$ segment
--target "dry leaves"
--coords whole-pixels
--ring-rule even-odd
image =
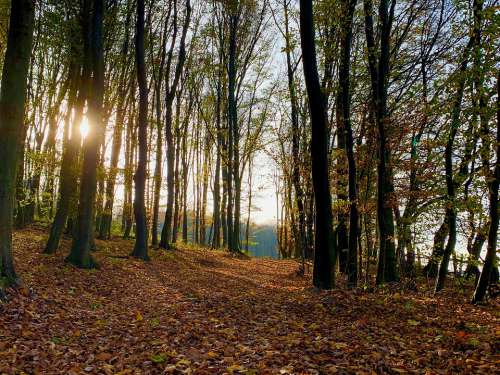
[[[64,255],[46,256],[40,254],[46,235],[44,231],[31,229],[15,234],[15,253],[18,270],[30,290],[10,294],[10,300],[0,305],[0,373],[129,374],[165,373],[230,374],[367,374],[378,373],[401,374],[493,373],[499,369],[499,342],[498,305],[475,307],[466,303],[467,292],[450,291],[439,299],[433,298],[423,285],[418,293],[395,292],[380,290],[372,293],[340,290],[318,293],[310,288],[310,281],[295,276],[296,262],[261,259],[240,259],[205,250],[179,249],[174,252],[152,251],[152,261],[147,263],[118,257],[129,253],[133,243],[120,240],[97,243],[100,249],[95,255],[101,266],[100,270],[82,271],[63,263]],[[68,241],[61,246],[63,254],[67,251]]]

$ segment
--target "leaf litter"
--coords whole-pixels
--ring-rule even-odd
[[[15,233],[14,245],[16,265],[26,287],[8,293],[8,300],[0,305],[0,373],[11,374],[285,374],[401,374],[500,373],[500,332],[498,303],[493,301],[487,306],[472,306],[466,302],[470,292],[462,292],[450,285],[444,294],[433,298],[430,285],[420,283],[419,292],[397,291],[382,288],[371,291],[337,289],[329,293],[312,290],[310,278],[296,275],[297,263],[293,261],[232,257],[223,252],[181,247],[174,251],[150,250],[152,260],[148,262],[125,258],[134,246],[132,242],[119,239],[97,243],[99,250],[93,254],[101,266],[96,270],[79,270],[65,263],[63,258],[70,244],[66,239],[55,256],[40,255],[46,236],[42,230],[31,228]]]

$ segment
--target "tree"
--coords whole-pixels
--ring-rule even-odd
[[[229,19],[229,40],[228,63],[228,107],[227,111],[228,123],[228,175],[227,173],[228,181],[227,183],[228,189],[227,224],[228,228],[228,247],[230,251],[236,252],[240,250],[239,237],[239,218],[236,214],[236,205],[239,205],[238,198],[233,195],[233,188],[237,183],[239,169],[238,165],[239,161],[238,146],[237,146],[239,137],[238,118],[236,95],[236,81],[237,67],[236,63],[237,57],[237,47],[238,27],[240,20],[242,9],[239,1],[232,1],[228,7]],[[234,214],[233,211],[233,201],[234,203]]]
[[[120,151],[122,144],[122,135],[126,114],[126,110],[130,100],[130,84],[126,81],[130,78],[129,65],[129,52],[130,22],[132,17],[133,9],[130,5],[127,5],[125,24],[125,33],[126,33],[120,53],[120,63],[117,93],[118,95],[116,107],[116,122],[113,131],[113,136],[110,165],[106,183],[105,198],[105,204],[103,213],[100,224],[99,233],[99,238],[106,239],[110,238],[111,227],[113,215],[114,198],[116,179],[118,172],[118,163],[120,155]]]
[[[277,28],[279,29],[285,41],[285,47],[288,87],[290,102],[292,133],[292,141],[293,183],[295,191],[295,203],[297,207],[298,221],[298,227],[296,232],[297,238],[297,244],[303,260],[301,272],[305,272],[304,265],[306,254],[306,235],[305,220],[304,197],[303,188],[301,184],[300,157],[300,135],[299,112],[297,95],[296,90],[295,73],[297,65],[292,60],[292,49],[289,14],[289,7],[288,0],[283,0],[284,24],[284,30],[279,26],[279,22],[275,19]]]
[[[159,212],[160,202],[160,198],[162,175],[162,165],[161,161],[163,152],[163,139],[162,134],[163,130],[162,113],[162,94],[161,90],[164,82],[164,71],[167,54],[166,50],[168,31],[168,23],[172,10],[172,0],[169,0],[168,10],[165,22],[163,27],[163,31],[160,50],[159,52],[161,55],[157,73],[153,70],[153,78],[155,82],[155,100],[157,131],[155,162],[154,181],[153,209],[151,242],[153,246],[158,246],[158,240]]]
[[[335,276],[332,268],[335,264],[336,254],[333,243],[332,212],[330,189],[328,175],[327,138],[327,120],[324,96],[321,90],[317,68],[312,0],[300,0],[300,31],[304,74],[309,102],[309,109],[312,133],[311,144],[312,173],[316,213],[315,220],[314,262],[313,277],[313,284],[320,289],[329,289],[334,286]]]
[[[12,217],[14,209],[14,199],[19,150],[23,133],[27,80],[28,70],[30,61],[33,36],[34,14],[35,4],[33,0],[20,0],[11,2],[10,23],[3,67],[0,97],[0,288],[18,283],[19,281],[14,268],[12,249],[12,228],[13,224]]]
[[[485,260],[472,300],[473,304],[484,300],[488,286],[490,282],[494,267],[499,267],[496,263],[497,257],[497,243],[499,223],[499,196],[500,174],[500,70],[497,74],[497,83],[496,120],[497,124],[496,133],[496,159],[492,171],[487,175],[488,179],[489,197],[489,205],[490,221],[488,233],[487,251]],[[483,147],[489,147],[489,143],[485,143]],[[487,155],[488,153],[485,149]]]
[[[135,47],[137,74],[139,89],[139,114],[138,125],[139,155],[137,169],[134,176],[135,188],[134,211],[136,226],[136,238],[132,256],[145,260],[149,259],[147,252],[148,244],[148,238],[146,218],[145,197],[145,192],[147,160],[147,124],[148,94],[144,53],[144,0],[137,0],[137,7],[136,34],[135,43]]]
[[[369,69],[371,81],[372,101],[378,135],[377,195],[377,212],[379,239],[379,251],[377,275],[377,284],[399,280],[397,268],[395,245],[395,237],[393,209],[395,199],[391,163],[391,148],[388,135],[390,124],[390,118],[387,108],[390,61],[390,54],[391,48],[390,43],[396,0],[381,0],[379,5],[380,51],[378,57],[373,24],[373,0],[364,0],[366,42],[367,44]]]
[[[69,108],[68,112],[67,127],[71,124],[71,129],[65,129],[64,148],[62,157],[59,184],[59,194],[55,216],[51,226],[49,237],[44,250],[45,254],[51,254],[56,252],[63,231],[74,199],[78,191],[75,187],[75,182],[78,178],[77,168],[81,142],[80,127],[83,117],[83,113],[89,90],[91,65],[90,57],[90,14],[84,8],[79,13],[82,26],[72,28],[73,33],[71,49],[70,74],[71,80],[68,99]],[[74,106],[75,115],[71,118],[71,110]],[[79,56],[83,57],[82,61],[78,61]]]
[[[460,124],[460,117],[462,109],[462,104],[467,77],[467,71],[471,50],[474,43],[474,36],[479,30],[473,29],[468,43],[463,50],[458,71],[454,80],[455,92],[452,100],[451,117],[444,157],[445,162],[446,184],[446,200],[445,219],[448,229],[448,238],[439,267],[434,291],[436,293],[443,289],[448,271],[449,261],[455,249],[457,238],[457,212],[456,191],[461,179],[465,172],[463,167],[459,168],[458,178],[454,176],[453,161],[454,144]],[[476,0],[473,7],[475,14],[482,11],[482,0]],[[470,152],[462,163],[467,162],[471,156]]]
[[[91,94],[88,101],[88,114],[90,130],[84,141],[83,150],[83,159],[78,209],[75,232],[70,253],[66,259],[71,263],[80,268],[94,268],[96,264],[90,253],[94,228],[95,199],[96,195],[98,155],[103,127],[102,119],[104,88],[104,65],[103,42],[103,21],[104,13],[103,0],[93,0],[92,15],[92,38],[91,51],[92,71]],[[90,0],[84,0],[84,14],[90,14]]]
[[[346,0],[341,3],[342,14],[344,21],[342,27],[341,52],[341,59],[339,71],[339,89],[337,101],[338,132],[344,135],[345,141],[345,150],[347,155],[348,165],[348,173],[349,185],[348,190],[350,212],[349,210],[349,236],[347,266],[348,284],[355,287],[357,283],[358,253],[358,223],[356,167],[354,152],[354,148],[353,133],[351,124],[350,97],[350,61],[352,41],[352,32],[354,12],[356,6],[357,0]]]
[[[177,89],[186,58],[186,38],[191,18],[191,5],[190,0],[186,0],[186,11],[182,31],[177,62],[175,67],[174,76],[172,83],[167,79],[167,87],[165,101],[166,110],[165,121],[165,126],[167,149],[167,187],[168,191],[167,202],[167,208],[165,214],[165,218],[159,246],[165,249],[169,249],[170,247],[174,198],[174,168],[175,156],[174,141],[172,127],[173,123],[172,116],[173,111],[172,107],[175,97]],[[166,77],[169,78],[171,67],[173,51],[177,32],[177,15],[176,0],[174,0],[174,34],[169,52]]]

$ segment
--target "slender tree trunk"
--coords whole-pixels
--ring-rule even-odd
[[[478,265],[480,254],[484,244],[487,240],[489,228],[489,222],[477,228],[473,241],[471,244],[470,249],[469,256],[466,269],[464,273],[466,278],[473,276],[473,275],[477,277],[480,275],[480,271]]]
[[[182,239],[184,243],[188,243],[188,223],[187,202],[187,195],[188,175],[188,171],[187,166],[185,169],[183,168],[183,202],[183,212],[182,219],[183,217],[182,224]]]
[[[44,253],[49,254],[55,253],[58,247],[59,243],[70,209],[71,204],[76,196],[75,182],[78,178],[76,164],[80,147],[81,140],[79,127],[82,116],[83,106],[87,93],[88,75],[88,66],[85,72],[85,76],[79,77],[78,71],[79,65],[75,63],[71,69],[72,81],[70,85],[70,91],[68,101],[68,113],[65,133],[59,185],[59,195],[56,212],[50,231],[48,240],[45,248]],[[76,114],[73,120],[71,116],[71,112],[75,104],[76,100]],[[77,100],[76,97],[78,89],[77,84],[80,84],[80,89]],[[71,138],[68,137],[71,132]]]
[[[73,81],[70,85],[70,90],[68,102],[69,108],[75,107],[75,114],[73,118],[68,117],[68,121],[72,121],[71,126],[71,139],[65,137],[65,141],[61,164],[61,169],[59,183],[59,195],[56,212],[50,231],[49,237],[44,251],[47,255],[53,253],[58,249],[59,242],[69,215],[74,209],[76,205],[75,202],[78,195],[78,184],[74,185],[78,179],[79,156],[81,145],[81,138],[80,127],[83,117],[83,112],[85,104],[87,100],[90,82],[91,66],[91,61],[90,40],[91,36],[90,19],[90,14],[86,9],[82,9],[83,27],[75,29],[75,34],[81,35],[72,35],[73,39],[80,40],[83,46],[83,63],[77,61],[79,50],[76,45],[72,45],[72,58],[76,60],[73,62],[74,66],[70,70],[74,73]]]
[[[153,208],[152,229],[152,235],[151,242],[154,247],[158,245],[159,210],[160,206],[160,199],[162,176],[162,168],[163,140],[162,134],[163,130],[161,122],[162,121],[161,116],[160,91],[160,87],[157,87],[156,108],[157,116],[157,127],[156,152],[154,178]]]
[[[220,127],[221,113],[220,115],[221,107],[220,73],[219,76],[219,80],[217,84],[216,118],[216,125],[217,139],[215,173],[214,177],[213,200],[213,231],[212,248],[221,248],[220,238],[221,223],[220,214],[220,181],[222,144],[221,139],[222,136]]]
[[[341,43],[341,60],[339,74],[340,81],[338,99],[338,109],[340,121],[339,132],[344,132],[345,142],[345,150],[347,155],[349,176],[348,175],[349,187],[348,193],[350,209],[349,214],[349,234],[347,264],[347,268],[348,282],[350,286],[356,286],[358,269],[357,259],[358,217],[357,201],[356,168],[354,153],[354,144],[350,116],[350,58],[352,42],[352,27],[355,7],[357,0],[344,0],[342,4],[344,20],[344,24],[342,28],[343,32]]]
[[[337,197],[340,202],[348,202],[346,176],[348,172],[346,169],[346,160],[342,152],[345,152],[346,146],[346,140],[344,124],[341,118],[343,114],[340,96],[337,101],[337,111],[336,109],[338,127],[337,138],[337,147],[340,152],[337,158],[336,172],[337,174]],[[349,239],[347,223],[348,221],[348,214],[343,206],[339,206],[337,215],[338,223],[335,230],[336,234],[335,238],[338,251],[339,265],[339,270],[343,273],[347,273],[347,261],[349,246]],[[341,88],[343,77],[339,77],[339,91]]]
[[[162,125],[160,97],[160,88],[157,86],[155,90],[155,95],[156,99],[154,99],[156,112],[156,136],[155,159],[155,168],[152,183],[151,181],[152,200],[150,209],[152,213],[151,244],[153,246],[158,246],[159,213],[161,192],[162,176],[162,169],[163,139],[162,135],[163,129]],[[150,136],[149,143],[152,144],[154,128],[152,126]],[[149,154],[153,154],[151,150]]]
[[[206,244],[206,216],[207,198],[208,190],[209,170],[209,166],[210,140],[208,131],[207,131],[204,138],[203,155],[202,183],[202,187],[200,207],[200,244],[204,247]]]
[[[236,56],[237,40],[238,14],[231,14],[229,17],[229,42],[228,65],[228,95],[227,118],[228,126],[227,130],[228,136],[227,140],[228,148],[226,164],[227,166],[227,212],[226,216],[227,226],[227,242],[229,251],[233,252],[237,250],[234,234],[236,233],[233,226],[236,226],[234,215],[234,195],[233,184],[236,177],[234,173],[235,170],[234,165],[235,160],[234,155],[234,145],[235,147],[234,132],[238,127],[234,123],[237,119],[237,105],[235,96],[236,82]],[[239,11],[236,8],[234,12]]]
[[[182,154],[181,145],[182,143],[181,136],[184,140],[185,132],[181,134],[180,113],[181,99],[180,95],[177,96],[176,111],[175,134],[175,150],[176,148],[175,159],[174,184],[175,188],[174,199],[173,226],[172,227],[172,243],[176,243],[178,235],[180,219],[180,202],[181,196],[180,173],[180,169],[179,165]]]
[[[104,239],[109,239],[111,236],[111,229],[112,223],[116,179],[118,172],[118,164],[120,152],[122,145],[122,135],[126,108],[127,104],[123,102],[123,97],[126,96],[126,92],[122,92],[118,100],[116,120],[113,131],[113,137],[110,166],[105,191],[105,199],[104,210],[102,214],[99,230],[99,238]],[[124,84],[127,84],[123,81]]]
[[[381,32],[380,43],[380,53],[377,60],[373,24],[373,7],[372,0],[364,0],[365,14],[365,27],[368,52],[369,68],[371,79],[373,102],[375,109],[375,118],[378,131],[378,163],[377,170],[378,174],[377,183],[377,211],[379,231],[379,254],[377,272],[377,284],[399,280],[394,239],[395,232],[393,210],[394,188],[392,182],[391,157],[391,149],[389,139],[389,117],[387,109],[389,71],[390,67],[390,39],[396,1],[392,0],[389,7],[389,0],[381,0],[379,7],[379,20]]]
[[[163,132],[162,120],[161,92],[164,72],[164,68],[166,56],[166,47],[168,26],[166,21],[164,27],[163,39],[161,49],[161,60],[156,80],[155,91],[156,96],[155,101],[156,107],[156,126],[157,130],[156,149],[155,161],[154,182],[153,205],[152,232],[152,236],[151,241],[153,246],[158,246],[158,238],[159,216],[162,175],[162,165],[163,143],[162,130]],[[172,8],[170,0],[169,5],[169,11],[167,19],[169,19]],[[177,176],[177,164],[176,166],[176,178]]]
[[[327,137],[327,120],[325,102],[321,89],[318,75],[316,58],[312,0],[300,0],[300,31],[304,74],[309,102],[309,107],[312,131],[311,148],[312,174],[316,208],[315,229],[315,246],[313,277],[313,284],[320,289],[330,289],[334,285],[335,273],[332,269],[336,262],[336,252],[332,230],[332,208],[328,172]]]
[[[448,238],[439,267],[434,291],[436,293],[443,289],[448,270],[449,263],[451,256],[454,251],[457,238],[457,218],[455,197],[456,183],[453,176],[453,157],[454,143],[460,124],[460,116],[465,85],[465,75],[467,68],[470,50],[472,46],[473,37],[471,37],[469,42],[463,52],[459,69],[459,73],[456,85],[457,85],[452,108],[452,116],[448,138],[445,150],[445,169],[447,196],[445,215],[448,228]]]
[[[488,185],[489,189],[490,210],[490,223],[488,233],[487,251],[485,261],[472,299],[472,303],[477,303],[483,301],[495,267],[498,267],[497,260],[497,243],[499,223],[499,196],[500,174],[500,70],[497,76],[497,106],[496,153],[496,161],[494,164],[493,170],[490,174],[490,177]],[[496,278],[498,280],[498,271]]]
[[[47,137],[45,145],[46,163],[45,167],[46,171],[45,180],[45,188],[42,196],[41,207],[43,216],[52,220],[53,216],[54,204],[53,205],[54,197],[55,174],[56,164],[56,136],[58,125],[58,117],[61,105],[65,97],[69,87],[73,80],[72,74],[71,70],[68,74],[63,86],[59,91],[57,98],[53,106],[49,109],[48,120],[49,125]],[[68,110],[68,119],[71,113]]]
[[[291,48],[291,39],[289,27],[289,12],[287,0],[283,0],[284,13],[285,19],[285,45],[287,69],[288,87],[290,99],[292,126],[292,149],[293,169],[292,173],[293,177],[293,184],[295,192],[295,203],[297,207],[298,221],[297,239],[299,250],[303,259],[306,257],[306,251],[305,214],[303,192],[300,175],[300,134],[299,117],[296,90],[295,89],[294,69],[292,65]],[[301,272],[305,272],[304,267],[302,267]]]
[[[134,163],[134,152],[135,148],[134,131],[135,124],[134,119],[135,115],[134,104],[128,116],[127,131],[127,135],[125,151],[124,183],[124,189],[123,220],[123,236],[125,239],[129,238],[132,226],[132,192],[133,174],[132,170]],[[135,90],[132,91],[132,97],[135,97]]]
[[[183,212],[182,215],[182,239],[185,244],[188,240],[188,229],[187,206],[187,192],[188,186],[189,164],[189,159],[187,147],[187,131],[188,123],[186,120],[183,124],[182,139],[181,143],[182,155],[182,205]]]
[[[95,268],[95,263],[90,254],[93,231],[94,211],[96,194],[98,155],[103,127],[103,119],[104,69],[103,40],[103,25],[104,7],[103,0],[94,0],[92,16],[92,65],[93,75],[91,95],[89,99],[89,118],[90,130],[85,140],[83,148],[83,161],[79,202],[75,234],[70,253],[66,259],[71,263],[80,268]],[[90,10],[90,6],[86,3],[86,9]]]
[[[439,265],[439,261],[442,257],[444,250],[445,243],[448,233],[448,219],[446,216],[445,219],[438,229],[434,235],[433,243],[433,247],[430,258],[423,270],[425,274],[429,277],[436,277]]]
[[[137,0],[137,12],[136,29],[135,48],[137,75],[139,90],[139,104],[138,137],[139,147],[138,152],[139,156],[137,168],[134,177],[135,187],[134,210],[136,225],[136,232],[134,248],[131,255],[144,260],[148,260],[148,234],[146,218],[145,196],[147,160],[147,124],[148,94],[144,52],[144,18],[145,9],[144,0]]]
[[[222,237],[222,247],[228,247],[228,236],[227,213],[227,204],[228,190],[227,186],[228,184],[227,171],[227,167],[225,163],[223,163],[222,168],[222,183],[223,181],[222,189],[223,187],[222,195],[221,210],[220,208],[221,215]],[[225,144],[225,140],[223,140],[223,144]]]
[[[248,175],[248,187],[249,191],[248,198],[248,203],[247,216],[245,232],[245,250],[248,254],[249,248],[250,226],[250,225],[252,198],[252,174],[253,162],[251,156],[249,162]]]
[[[17,172],[16,181],[15,208],[14,224],[17,229],[21,229],[25,227],[26,223],[26,206],[24,201],[26,197],[24,183],[25,160],[26,152],[26,125],[23,125],[23,131],[21,136],[21,140],[19,148],[18,168]]]
[[[191,16],[191,7],[190,0],[186,0],[186,11],[182,33],[179,50],[179,54],[176,66],[174,78],[172,85],[168,88],[166,98],[166,111],[165,124],[166,132],[167,154],[167,205],[164,224],[161,235],[159,247],[166,249],[170,249],[174,196],[174,171],[175,153],[172,126],[172,106],[181,74],[183,69],[186,57],[185,42]]]
[[[161,236],[160,245],[161,248],[169,249],[170,245],[169,243],[171,236],[174,194],[174,165],[175,157],[174,142],[172,130],[172,106],[167,104],[166,115],[166,136],[165,136],[167,148],[167,205],[164,223]]]
[[[193,166],[192,170],[193,174],[193,221],[192,227],[193,235],[192,237],[195,244],[199,244],[200,214],[200,179],[199,175],[200,171],[200,131],[199,127],[196,127],[195,134],[194,146],[193,159]],[[198,120],[199,118],[199,110],[198,112]]]
[[[118,100],[116,112],[116,119],[113,131],[113,137],[111,155],[111,159],[105,194],[105,204],[100,226],[99,231],[99,238],[104,239],[109,239],[111,234],[111,226],[112,222],[115,188],[117,173],[117,169],[122,142],[122,135],[128,99],[127,95],[129,86],[127,80],[128,69],[127,68],[129,45],[129,26],[132,13],[128,10],[125,25],[126,34],[121,53],[121,68]]]

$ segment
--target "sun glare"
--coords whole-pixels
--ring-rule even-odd
[[[86,138],[90,130],[89,122],[88,121],[87,117],[84,116],[81,123],[80,127],[80,131],[82,138]]]

